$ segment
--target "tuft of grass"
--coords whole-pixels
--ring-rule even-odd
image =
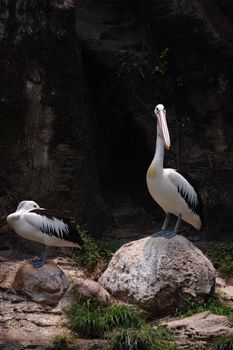
[[[233,350],[233,335],[221,335],[217,337],[216,338],[214,344],[213,350]]]
[[[52,340],[53,348],[57,350],[64,349],[65,349],[69,346],[67,345],[71,342],[66,338],[68,337],[61,335],[57,335],[52,338]]]
[[[127,329],[123,328],[118,329],[109,337],[110,347],[111,350],[173,350],[176,348],[172,341],[172,337],[168,331],[165,327],[159,327],[156,329],[149,325],[144,324],[139,328],[134,329],[130,328]]]
[[[223,277],[228,278],[232,276],[233,276],[233,242],[219,241],[214,244],[214,245],[212,249],[210,250],[208,254],[214,266],[220,273]]]
[[[214,296],[216,297],[209,298],[207,302],[200,306],[194,306],[192,307],[187,311],[179,315],[181,316],[185,316],[186,317],[194,315],[192,314],[200,313],[206,311],[210,311],[214,314],[218,315],[222,315],[227,316],[232,323],[233,323],[233,308],[229,306],[222,304],[219,299],[218,296]]]
[[[139,327],[142,323],[142,319],[139,314],[135,307],[128,307],[123,305],[119,305],[108,302],[104,302],[94,298],[84,298],[80,300],[79,304],[74,303],[68,313],[68,317],[70,321],[70,325],[72,330],[79,333],[79,336],[96,338],[103,337],[105,333],[110,331],[115,328],[120,326],[125,327]]]
[[[159,327],[156,329],[150,325],[146,324],[143,318],[135,307],[120,305],[114,303],[101,301],[97,299],[84,298],[78,303],[73,304],[68,314],[71,329],[79,334],[79,336],[91,338],[108,338],[108,349],[113,350],[173,350],[177,347],[173,344],[173,339],[166,327]]]
[[[93,269],[97,264],[100,259],[104,259],[106,266],[115,252],[120,246],[119,241],[117,240],[108,241],[96,240],[88,234],[88,232],[84,230],[79,227],[79,231],[84,243],[81,250],[78,250],[77,254],[75,254],[74,258],[76,262],[79,266],[84,268],[89,271]]]

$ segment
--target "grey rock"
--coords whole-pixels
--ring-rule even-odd
[[[62,297],[66,290],[68,289],[70,282],[69,280],[60,268],[56,266],[53,262],[49,262],[41,268],[37,269],[32,267],[31,263],[27,263],[21,266],[20,267],[17,272],[13,284],[13,288],[19,293],[29,296],[35,302],[52,306],[56,305]]]
[[[100,283],[97,282],[89,279],[82,279],[80,278],[73,287],[74,294],[76,295],[76,298],[79,298],[80,296],[95,297],[103,301],[106,301],[110,299],[110,295]]]
[[[216,291],[218,294],[223,303],[224,303],[230,306],[233,306],[233,286],[228,284],[224,279],[218,276],[216,279]]]
[[[11,286],[19,276],[19,271],[28,268],[29,272],[32,268],[28,263],[25,268],[25,263],[21,261],[16,263],[16,260],[0,261],[0,271],[8,271],[8,274],[3,273],[0,285],[0,349],[5,350],[26,349],[47,350],[51,349],[52,340],[54,336],[58,335],[63,336],[70,337],[70,332],[66,316],[49,305],[36,302],[29,296],[31,300],[29,300],[28,295],[19,288],[19,295]],[[69,259],[61,261],[61,268],[71,268]],[[34,269],[33,273],[37,274],[41,280],[41,275],[46,273],[40,269]],[[30,278],[30,274],[24,271],[24,276]],[[54,286],[52,281],[50,281],[51,288]],[[53,271],[54,267],[51,263],[50,267]],[[35,281],[35,276],[31,278]],[[50,274],[51,279],[54,277]]]
[[[82,296],[90,298],[96,298],[103,301],[107,301],[111,299],[111,297],[107,290],[99,283],[90,279],[89,279],[80,278],[75,280],[66,292],[64,296],[61,300],[58,306],[58,310],[62,310],[64,311],[69,309],[73,301],[79,302],[79,301]]]
[[[164,323],[167,327],[169,331],[180,337],[189,338],[202,339],[206,340],[223,334],[233,334],[233,329],[232,325],[227,316],[218,315],[212,314],[209,310],[201,313],[188,317],[178,320],[175,320]]]
[[[149,237],[126,244],[119,249],[113,257],[107,269],[100,278],[99,281],[112,295],[128,302],[137,304],[151,312],[159,315],[168,314],[177,310],[183,310],[188,308],[191,302],[198,304],[203,302],[206,297],[213,291],[215,283],[215,270],[212,264],[203,253],[184,237],[177,235],[171,239]]]

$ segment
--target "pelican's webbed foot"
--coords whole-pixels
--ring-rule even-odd
[[[43,260],[37,259],[39,260],[36,260],[32,261],[32,264],[33,268],[39,268],[43,266],[44,264]]]
[[[167,213],[166,216],[165,220],[162,227],[161,231],[157,232],[153,234],[152,233],[152,237],[156,238],[157,237],[163,237],[167,239],[169,239],[176,235],[176,234],[178,231],[179,230],[182,219],[182,215],[180,213],[178,216],[177,221],[175,226],[174,231],[168,231],[167,229],[170,219],[170,213]]]
[[[34,260],[32,263],[33,267],[35,268],[39,268],[41,267],[46,263],[48,254],[48,246],[45,246],[45,249],[43,254],[42,259]]]
[[[163,237],[167,239],[169,239],[176,235],[176,232],[172,231],[164,230],[162,230],[160,231],[153,234],[152,233],[152,237],[156,238],[157,237]]]

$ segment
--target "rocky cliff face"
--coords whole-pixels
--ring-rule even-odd
[[[63,208],[70,211],[82,221],[90,224],[93,230],[103,225],[108,220],[98,186],[98,180],[93,149],[94,138],[92,123],[92,113],[89,104],[79,47],[75,31],[74,7],[69,2],[25,1],[3,1],[1,9],[1,75],[0,120],[2,133],[0,144],[2,199],[4,205],[13,209],[19,200],[32,198],[42,206],[47,207]]]
[[[1,206],[3,215],[14,209],[18,201],[24,199],[33,199],[43,206],[58,208],[64,207],[95,232],[103,232],[113,221],[114,215],[119,225],[131,222],[151,225],[153,215],[157,218],[156,226],[160,226],[162,212],[154,204],[148,195],[145,183],[145,173],[153,155],[156,126],[152,113],[155,105],[160,102],[166,106],[173,150],[166,154],[166,166],[183,169],[199,182],[206,209],[206,228],[209,233],[228,234],[232,223],[232,185],[231,174],[233,166],[232,141],[232,76],[233,72],[232,15],[232,5],[230,1],[215,2],[198,0],[180,1],[124,1],[114,0],[97,2],[93,0],[65,1],[5,1],[0,1],[0,72],[1,76],[0,117],[1,130],[0,145],[0,160]],[[128,216],[119,213],[129,200]]]

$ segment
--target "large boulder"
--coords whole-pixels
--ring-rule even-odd
[[[40,268],[37,269],[33,268],[32,264],[28,263],[21,265],[17,271],[13,284],[15,291],[19,293],[27,296],[34,301],[41,304],[45,304],[51,306],[55,306],[60,300],[69,286],[70,282],[69,280],[63,272],[54,262],[48,262]]]
[[[147,237],[124,245],[114,255],[107,269],[100,278],[99,281],[112,295],[130,303],[135,303],[154,314],[161,315],[168,314],[175,311],[189,308],[191,303],[200,304],[211,294],[214,289],[215,283],[215,270],[212,264],[203,253],[188,240],[181,236],[177,235],[171,239]]]

